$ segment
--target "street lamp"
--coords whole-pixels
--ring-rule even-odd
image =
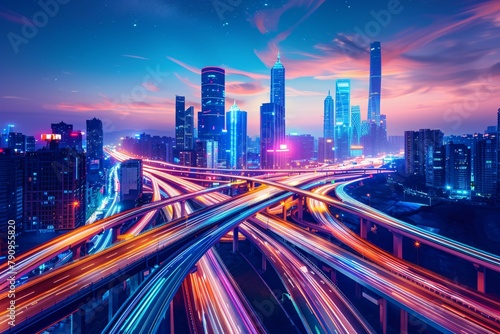
[[[417,254],[417,265],[419,265],[419,248],[421,244],[420,243],[417,239],[414,243],[414,247],[416,248]]]
[[[369,193],[368,192],[366,196],[368,197],[369,206],[371,206],[371,194]]]

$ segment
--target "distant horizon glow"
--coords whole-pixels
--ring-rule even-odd
[[[500,45],[500,3],[494,0],[466,1],[408,1],[359,1],[340,4],[323,0],[294,0],[242,2],[221,13],[210,2],[173,0],[167,4],[152,0],[126,0],[119,3],[104,2],[100,5],[74,2],[61,5],[57,14],[37,29],[37,33],[15,49],[9,38],[2,38],[0,44],[5,55],[0,65],[3,79],[0,83],[0,112],[5,126],[16,124],[16,132],[37,136],[50,130],[50,124],[59,121],[73,124],[75,129],[85,129],[85,121],[94,117],[101,119],[106,134],[130,131],[130,135],[145,131],[174,136],[175,95],[186,96],[186,106],[194,106],[196,112],[200,110],[201,67],[218,66],[226,70],[226,110],[236,101],[240,109],[248,112],[248,134],[253,137],[259,134],[259,107],[269,101],[270,68],[274,65],[278,51],[286,71],[286,132],[323,136],[323,101],[338,79],[351,79],[351,105],[360,105],[362,121],[367,118],[369,71],[369,42],[380,41],[382,52],[382,78],[381,113],[387,115],[388,135],[403,135],[404,130],[441,129],[447,135],[483,132],[487,126],[496,124],[496,113],[500,105],[497,95],[500,72],[499,49],[493,45]],[[25,20],[41,10],[37,3],[24,3],[9,0],[0,7],[0,26],[5,36],[23,36]]]

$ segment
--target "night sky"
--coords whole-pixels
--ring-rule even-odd
[[[496,124],[496,112],[500,105],[500,1],[426,0],[375,1],[371,0],[284,0],[280,1],[242,0],[100,0],[61,0],[56,14],[44,16],[37,1],[6,0],[0,4],[0,129],[12,122],[15,131],[36,135],[50,130],[50,123],[62,121],[75,124],[75,129],[85,130],[85,120],[94,117],[102,118],[106,132],[153,129],[172,136],[174,132],[174,95],[185,95],[187,104],[200,109],[200,69],[205,66],[220,66],[226,69],[226,110],[235,100],[241,109],[249,112],[249,135],[258,135],[260,104],[269,101],[269,73],[279,50],[287,75],[286,116],[287,132],[309,133],[321,137],[323,126],[323,101],[329,89],[334,90],[336,78],[352,78],[351,104],[361,105],[362,119],[366,119],[368,94],[369,56],[368,42],[379,40],[382,44],[382,93],[381,112],[387,114],[389,135],[402,135],[404,130],[416,130],[420,128],[440,128],[447,134],[482,132],[487,126]],[[38,24],[37,31],[29,30],[32,21]],[[380,12],[379,24],[374,17]]]

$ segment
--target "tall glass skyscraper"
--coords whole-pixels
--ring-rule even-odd
[[[335,131],[334,136],[335,158],[338,161],[346,159],[350,156],[350,135],[351,117],[350,94],[350,79],[338,79],[336,82],[335,114]]]
[[[262,169],[266,169],[283,168],[285,164],[285,152],[286,148],[285,143],[285,112],[283,106],[273,103],[264,103],[260,108],[260,128],[261,150],[260,160]]]
[[[247,112],[240,110],[235,101],[232,107],[231,105],[230,111],[226,115],[227,135],[229,139],[229,159],[227,163],[227,168],[239,169],[246,168],[247,140]]]
[[[177,151],[190,150],[194,149],[193,135],[194,121],[194,107],[185,108],[185,96],[176,96],[175,124],[176,149]]]
[[[225,70],[217,67],[204,67],[201,72],[201,104],[202,110],[198,114],[198,138],[202,140],[209,140],[211,139],[219,142],[221,141],[222,131],[225,127]]]
[[[330,94],[330,89],[328,92],[328,96],[325,98],[324,103],[324,135],[323,133],[324,138],[333,138],[334,136],[334,101],[331,95]]]
[[[90,120],[86,120],[86,134],[87,166],[87,172],[89,180],[92,179],[96,179],[103,170],[104,157],[103,146],[103,128],[102,121],[96,118]]]
[[[278,53],[276,62],[271,70],[271,83],[270,98],[270,102],[275,104],[280,105],[285,109],[285,69],[283,65],[280,60],[280,54]]]
[[[376,123],[379,124],[380,118],[380,108],[381,86],[381,47],[380,42],[372,42],[370,45],[370,68],[369,91],[368,112],[367,119]]]
[[[351,107],[351,145],[358,145],[360,144],[361,132],[361,125],[360,106],[356,105]]]

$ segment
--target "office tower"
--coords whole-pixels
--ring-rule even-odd
[[[218,142],[213,140],[199,140],[195,142],[196,163],[196,167],[211,168],[216,168],[218,159]]]
[[[0,234],[0,239],[3,243],[0,247],[2,255],[7,244],[3,242],[7,240],[8,220],[14,220],[16,225],[16,233],[20,233],[22,230],[23,206],[23,193],[24,165],[25,157],[19,153],[7,148],[0,148]]]
[[[323,134],[324,138],[333,138],[334,136],[334,101],[331,95],[330,94],[330,90],[328,90],[328,96],[325,98],[324,103],[324,132]]]
[[[86,139],[87,161],[87,174],[89,177],[89,181],[95,182],[99,179],[103,172],[104,157],[103,144],[103,130],[102,121],[96,118],[90,120],[86,120]]]
[[[338,79],[336,82],[335,110],[335,125],[343,124],[350,127],[350,108],[351,110],[350,101],[350,79]]]
[[[430,187],[439,188],[445,188],[446,180],[446,147],[442,145],[429,145],[427,149],[426,160],[426,166],[427,164],[425,180],[426,186]]]
[[[34,152],[36,149],[36,141],[34,136],[26,136],[25,149],[26,152]]]
[[[192,150],[194,142],[193,134],[194,126],[194,107],[185,108],[185,96],[176,96],[175,124],[176,150]]]
[[[467,145],[450,143],[446,145],[446,189],[450,191],[450,196],[456,198],[470,198],[471,174],[471,168],[470,151]]]
[[[283,65],[280,60],[280,55],[278,51],[277,60],[271,69],[270,97],[270,103],[274,103],[281,106],[285,109],[285,69]]]
[[[286,136],[286,141],[289,152],[288,156],[290,161],[294,161],[309,160],[313,158],[314,150],[314,137],[309,134],[301,134],[303,135],[295,134],[291,134]]]
[[[238,169],[242,169],[246,168],[247,156],[247,112],[240,110],[235,101],[226,115],[227,134],[229,153],[229,158],[227,164],[227,168]]]
[[[380,119],[380,109],[381,87],[381,47],[380,42],[372,42],[370,45],[370,69],[369,90],[368,113],[367,117],[368,121],[374,122],[379,125]]]
[[[198,114],[198,139],[203,140],[214,140],[219,142],[221,141],[222,131],[225,127],[225,70],[217,67],[206,67],[202,69],[201,76],[201,105],[202,109]]]
[[[335,157],[336,161],[341,161],[350,157],[350,126],[351,118],[350,114],[351,110],[350,101],[350,79],[338,79],[336,83],[335,110],[335,128],[334,135]]]
[[[361,123],[360,106],[356,105],[351,107],[351,146],[354,145],[360,145],[361,131]]]
[[[429,160],[427,157],[429,150],[429,146],[437,147],[443,145],[443,134],[441,130],[436,130],[422,129],[418,131],[405,131],[405,163],[406,173],[420,176],[425,178]]]
[[[285,135],[285,112],[283,106],[273,103],[264,103],[260,108],[260,142],[261,151],[260,149],[261,168],[265,169],[284,168],[286,163],[285,157],[287,149],[286,150]]]
[[[320,137],[319,139],[318,137],[318,162],[323,163],[330,163],[334,162],[334,150],[333,139],[329,138],[324,138]]]
[[[26,152],[24,197],[24,221],[26,230],[63,230],[72,229],[84,225],[86,217],[86,159],[85,154],[71,149],[58,147],[59,136],[55,134],[41,135],[48,142],[48,147],[32,152]]]
[[[483,196],[487,197],[496,195],[497,180],[496,159],[497,144],[496,141],[496,135],[486,136],[478,141],[475,146],[474,171],[474,181],[473,181],[475,193],[479,196]]]
[[[119,177],[120,183],[120,201],[130,200],[135,201],[142,194],[143,188],[143,179],[142,160],[138,159],[130,159],[125,161],[121,162],[120,167]]]
[[[388,144],[389,152],[394,153],[398,153],[403,150],[404,150],[404,136],[388,136]]]
[[[179,156],[179,164],[182,166],[196,166],[196,154],[195,150],[186,150],[184,151],[180,151],[178,152]]]
[[[61,135],[61,139],[59,143],[59,148],[65,148],[69,147],[70,139],[70,135],[73,131],[73,125],[71,124],[67,124],[62,121],[59,123],[53,123],[51,124],[52,134],[57,134]]]
[[[16,132],[10,132],[8,135],[8,148],[16,152],[25,152],[26,141],[26,137],[24,134]]]
[[[497,112],[497,125],[496,142],[497,152],[495,162],[497,174],[496,190],[496,194],[500,196],[500,107]]]

